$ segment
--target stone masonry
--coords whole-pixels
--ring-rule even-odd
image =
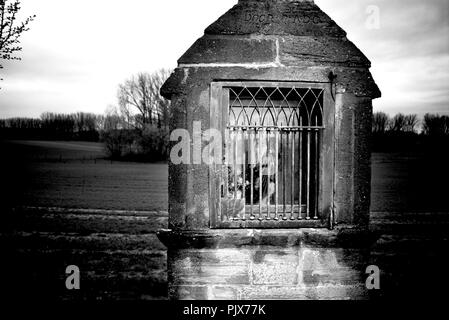
[[[206,29],[204,36],[197,40],[178,61],[178,67],[161,89],[161,93],[172,102],[173,113],[171,129],[185,128],[193,135],[193,121],[201,121],[204,131],[210,127],[211,83],[215,81],[283,81],[327,84],[333,96],[334,144],[325,146],[325,151],[334,154],[333,177],[325,177],[333,180],[333,203],[329,228],[318,231],[306,229],[294,230],[243,230],[232,232],[210,229],[211,210],[209,178],[212,169],[206,164],[169,164],[169,230],[160,231],[159,237],[169,248],[169,277],[170,297],[176,299],[252,299],[365,298],[366,294],[361,276],[364,271],[364,248],[372,237],[368,233],[370,197],[370,137],[373,99],[380,97],[380,92],[369,71],[370,61],[346,36],[345,32],[311,0],[240,0],[236,5]]]

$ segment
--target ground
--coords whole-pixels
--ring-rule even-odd
[[[4,186],[12,205],[75,208],[83,208],[122,210],[143,210],[150,211],[167,210],[168,195],[167,190],[167,181],[168,173],[166,164],[150,164],[106,161],[102,143],[71,142],[21,141],[2,143],[2,174],[6,175],[8,183]]]
[[[2,263],[3,275],[8,275],[2,284],[9,284],[10,294],[68,299],[165,299],[167,294],[166,249],[154,235],[158,229],[167,227],[167,165],[117,162],[106,161],[102,144],[77,142],[5,141],[0,144],[2,152],[0,161],[2,196],[0,224],[0,243],[5,259]],[[383,291],[378,296],[390,297],[404,293],[413,294],[417,288],[427,288],[429,283],[439,284],[449,266],[444,258],[448,245],[449,204],[446,200],[449,189],[447,182],[449,178],[448,159],[427,154],[409,153],[375,153],[373,157],[372,210],[372,229],[381,236],[371,249],[370,262],[379,266],[383,273]],[[65,290],[65,266],[76,264],[83,273],[82,290],[75,292]]]

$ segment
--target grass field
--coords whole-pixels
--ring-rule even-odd
[[[39,297],[45,299],[87,299],[91,300],[106,299],[165,299],[167,294],[166,250],[156,237],[156,231],[167,226],[167,164],[150,164],[106,161],[102,144],[78,142],[21,141],[2,141],[0,145],[2,152],[0,160],[1,188],[0,246],[3,251],[3,262],[0,267],[2,274],[9,275],[2,285],[2,291],[13,297]],[[83,290],[74,293],[66,290],[64,285],[65,267],[72,264],[77,265],[83,273]]]
[[[168,175],[166,164],[152,164],[117,162],[106,161],[102,144],[96,143],[69,142],[23,141],[8,142],[2,143],[2,152],[6,152],[0,161],[2,166],[2,189],[6,191],[8,201],[14,201],[13,205],[48,207],[131,210],[166,211],[168,199],[167,191],[168,185],[167,181]]]
[[[449,194],[449,154],[446,149],[438,153],[416,153],[412,152],[404,153],[374,153],[372,157],[372,192],[371,196],[372,200],[371,211],[374,212],[449,212],[449,202],[447,198]]]
[[[16,205],[48,207],[160,211],[167,211],[168,168],[166,164],[151,164],[120,162],[113,162],[106,160],[102,144],[81,142],[11,141],[1,143],[2,156],[0,160],[1,168],[3,194],[6,200]],[[406,153],[374,153],[373,157],[372,182],[372,202],[371,211],[376,212],[445,211],[449,212],[449,202],[445,200],[449,192],[449,157]]]
[[[165,299],[167,294],[166,249],[156,237],[156,231],[167,226],[167,165],[118,162],[107,161],[101,144],[75,142],[8,141],[0,143],[2,152],[0,162],[2,195],[0,225],[0,244],[3,254],[1,273],[8,276],[1,284],[11,295],[71,300],[76,299]],[[371,248],[370,261],[383,269],[383,285],[389,297],[413,291],[416,286],[439,282],[449,266],[444,258],[448,249],[449,203],[446,199],[449,192],[448,156],[413,154],[387,154],[375,153],[373,158],[372,201],[372,229],[380,233],[379,241]],[[65,267],[71,264],[79,265],[83,275],[81,292],[69,292],[64,287]],[[417,273],[426,276],[417,278]]]

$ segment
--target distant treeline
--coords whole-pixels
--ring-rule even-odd
[[[70,114],[61,114],[48,112],[42,114],[40,118],[20,118],[0,119],[0,138],[15,139],[68,140],[89,141],[96,142],[100,140],[100,132],[104,130],[105,116],[81,112]]]
[[[168,70],[159,70],[152,73],[140,73],[131,77],[119,85],[117,94],[118,106],[109,105],[104,115],[80,112],[71,114],[45,113],[38,118],[15,118],[0,120],[0,139],[58,140],[72,140],[98,142],[104,143],[105,150],[109,158],[118,160],[151,162],[156,161],[167,161],[169,153],[169,140],[170,102],[160,95],[160,88],[172,72]]]
[[[104,142],[108,155],[113,158],[120,159],[151,161],[167,159],[169,151],[168,146],[169,135],[168,128],[168,112],[156,113],[156,120],[152,120],[151,113],[144,121],[139,115],[131,116],[122,111],[114,110],[103,115],[79,112],[70,114],[44,113],[38,118],[20,118],[0,119],[0,138],[7,139],[52,140],[72,140],[77,141]],[[381,111],[373,114],[373,133],[372,146],[374,152],[418,151],[441,150],[448,152],[449,148],[449,116],[433,114],[427,114],[421,119],[415,114],[408,115],[398,114],[392,117]],[[169,110],[168,105],[161,110]]]
[[[373,151],[378,152],[414,151],[431,152],[435,151],[447,153],[449,148],[449,116],[434,114],[427,114],[421,119],[415,114],[405,115],[401,113],[391,117],[381,111],[373,114],[373,125],[372,129],[373,135]]]

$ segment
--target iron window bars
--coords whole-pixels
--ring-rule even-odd
[[[224,162],[216,175],[215,185],[219,190],[214,199],[216,203],[215,227],[274,227],[322,226],[323,222],[320,207],[321,154],[325,125],[325,88],[318,86],[300,86],[285,84],[230,83],[221,86],[220,103],[222,111],[221,127],[224,138],[223,150]]]

